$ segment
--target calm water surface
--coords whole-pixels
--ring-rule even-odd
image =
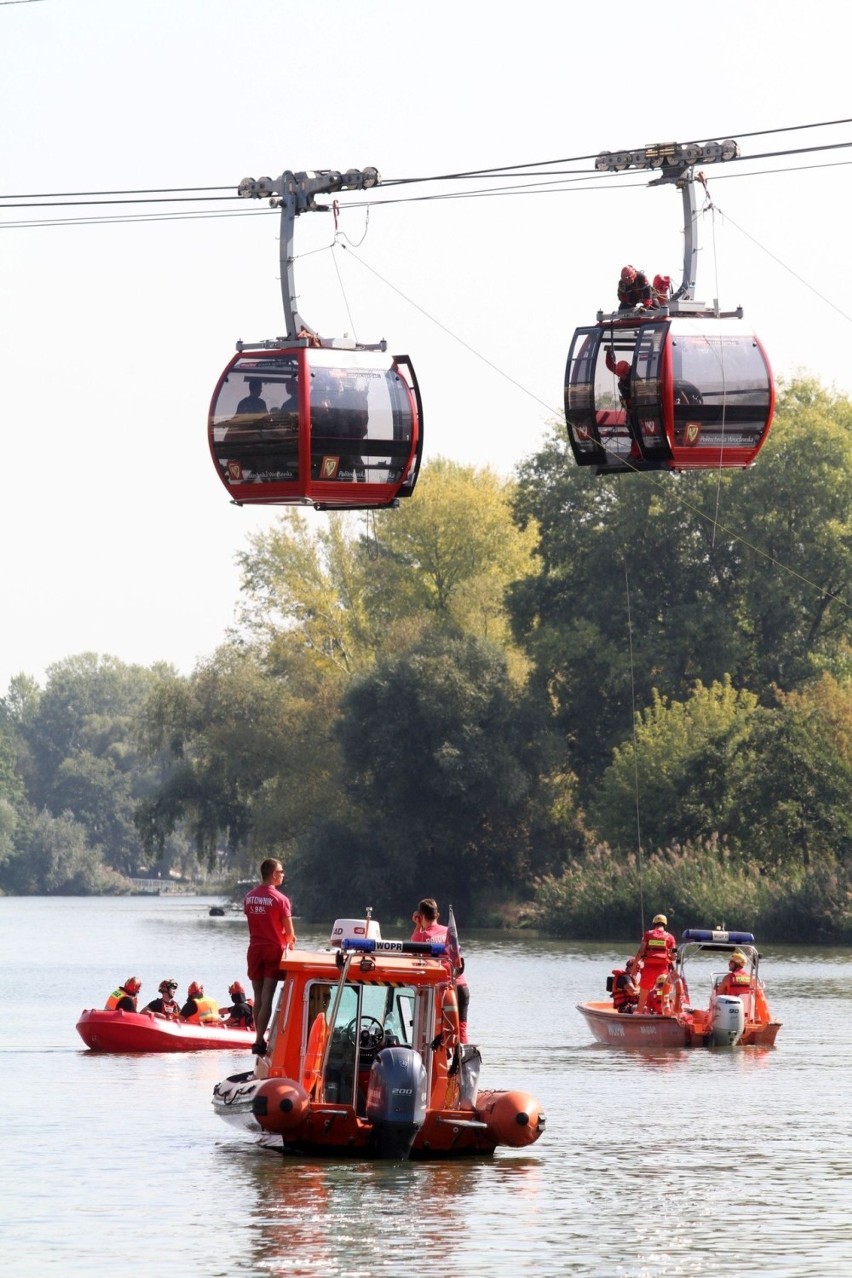
[[[785,1023],[774,1050],[627,1053],[593,1044],[574,1003],[603,996],[605,977],[624,951],[605,946],[462,935],[471,987],[471,1036],[483,1049],[483,1087],[520,1087],[541,1098],[547,1113],[547,1133],[533,1148],[466,1163],[400,1164],[286,1161],[245,1141],[214,1117],[209,1101],[214,1081],[247,1065],[247,1055],[227,1052],[111,1057],[87,1052],[74,1029],[81,1008],[98,1005],[128,974],[140,975],[146,1002],[165,975],[179,979],[181,995],[194,978],[222,1002],[231,980],[245,978],[245,930],[241,918],[210,919],[208,899],[167,898],[103,899],[0,899],[3,1019],[0,1037],[4,1098],[0,1168],[0,1256],[9,1275],[166,1276],[294,1275],[300,1278],[395,1278],[416,1269],[453,1278],[584,1275],[601,1278],[760,1274],[788,1278],[844,1278],[852,1272],[852,1133],[849,1116],[849,1024],[852,951],[765,950],[763,970],[773,1012]],[[321,946],[326,934],[300,929],[300,940]]]

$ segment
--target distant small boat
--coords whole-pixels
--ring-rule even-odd
[[[650,1049],[705,1046],[772,1046],[781,1027],[772,1017],[758,973],[759,954],[752,933],[689,928],[683,932],[675,963],[664,990],[661,1014],[621,1013],[609,1002],[585,1002],[577,1005],[596,1039],[611,1046]],[[720,953],[729,957],[737,949],[747,958],[748,982],[737,997],[719,994],[720,973],[714,979],[708,1006],[699,1009],[690,1004],[685,968],[686,960],[701,953]]]
[[[116,1053],[155,1052],[183,1052],[205,1050],[249,1049],[255,1038],[254,1032],[225,1022],[197,1024],[176,1020],[148,1011],[134,1013],[117,1010],[92,1009],[83,1011],[75,1027],[88,1048],[96,1051]]]

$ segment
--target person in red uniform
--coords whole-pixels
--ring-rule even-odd
[[[624,1014],[630,1014],[635,1011],[639,1001],[639,989],[634,978],[635,958],[630,958],[626,961],[624,969],[616,969],[612,972],[614,978],[612,988],[613,1007],[618,1012]]]
[[[413,941],[446,944],[448,927],[438,924],[439,910],[435,898],[423,898],[411,918],[416,927],[409,938]],[[459,1041],[463,1044],[468,1043],[467,1030],[467,1016],[470,998],[469,989],[464,975],[461,973],[456,976],[456,995],[458,1000],[459,1022]]]
[[[265,1033],[270,1020],[281,960],[285,949],[295,947],[296,939],[293,925],[290,901],[279,889],[284,877],[284,870],[280,860],[268,857],[260,865],[261,883],[246,894],[243,906],[248,922],[249,940],[247,955],[247,971],[253,987],[256,1037],[252,1050],[256,1055],[266,1055]]]
[[[717,988],[717,994],[737,997],[741,997],[751,989],[751,978],[746,969],[747,960],[745,955],[738,951],[734,951],[731,955],[728,965],[728,971],[723,977]]]
[[[667,275],[658,274],[654,276],[652,284],[655,303],[657,307],[668,305],[671,293],[671,278]]]
[[[144,1010],[164,1015],[177,1017],[180,1013],[180,1008],[174,997],[174,993],[178,987],[178,982],[171,978],[162,980],[158,987],[160,996],[147,1004]]]
[[[656,914],[652,921],[652,928],[644,933],[636,958],[642,965],[639,979],[640,995],[638,1011],[643,1013],[650,992],[655,985],[659,976],[667,974],[673,962],[676,946],[675,938],[666,931],[667,917],[663,914]]]
[[[645,1014],[654,1015],[661,1015],[664,1013],[663,998],[666,990],[667,980],[667,975],[658,976],[654,985],[648,994],[645,1009]]]
[[[129,978],[108,997],[105,1006],[105,1010],[118,1010],[132,1012],[137,1012],[137,996],[141,986],[141,981],[135,976]]]

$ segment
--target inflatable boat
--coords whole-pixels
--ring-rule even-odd
[[[254,1041],[254,1032],[226,1022],[194,1024],[147,1011],[133,1013],[117,1010],[83,1010],[75,1027],[88,1048],[96,1051],[116,1053],[151,1052],[181,1052],[223,1049],[249,1049]]]
[[[457,944],[381,940],[377,921],[368,919],[336,921],[328,950],[284,952],[279,973],[280,988],[265,1054],[257,1056],[255,1069],[229,1076],[214,1087],[213,1110],[228,1123],[289,1154],[393,1158],[447,1158],[492,1154],[498,1146],[527,1147],[539,1139],[546,1124],[540,1104],[525,1091],[479,1091],[480,1056],[478,1047],[461,1043],[455,980],[461,969]]]

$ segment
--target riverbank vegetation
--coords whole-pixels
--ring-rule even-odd
[[[269,852],[287,859],[289,888],[300,913],[316,918],[358,913],[369,903],[380,917],[407,916],[419,895],[434,893],[470,925],[525,925],[570,937],[634,936],[644,914],[663,909],[677,928],[725,923],[768,939],[852,941],[852,403],[803,378],[782,390],[770,439],[750,472],[593,478],[573,465],[558,427],[510,480],[438,459],[426,466],[415,497],[394,512],[324,518],[287,510],[268,530],[253,534],[240,558],[242,586],[235,629],[188,677],[164,665],[145,669],[86,653],[51,666],[43,688],[21,673],[0,703],[0,888],[8,892],[114,891],[144,871],[249,875]]]

